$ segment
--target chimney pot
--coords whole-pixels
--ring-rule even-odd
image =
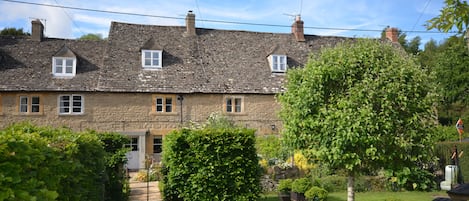
[[[38,19],[31,21],[32,25],[32,30],[31,39],[34,41],[38,41],[38,42],[42,41],[44,34],[44,27],[40,20]]]
[[[389,40],[393,43],[397,43],[399,42],[398,39],[398,29],[393,27],[390,27],[386,29],[386,38]]]
[[[194,36],[196,35],[195,26],[195,14],[193,14],[192,10],[189,10],[185,20],[186,22],[186,32],[187,36]]]
[[[304,34],[304,23],[301,19],[301,16],[297,15],[295,18],[295,22],[292,25],[292,33],[294,36],[297,42],[303,42],[305,41]]]

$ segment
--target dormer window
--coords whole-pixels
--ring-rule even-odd
[[[70,77],[75,76],[76,72],[76,58],[70,57],[53,57],[53,69],[52,69],[54,76],[66,77]]]
[[[160,50],[142,50],[142,67],[146,69],[158,69],[162,68],[162,51]]]
[[[54,76],[59,77],[72,77],[76,75],[77,58],[74,52],[64,45],[52,58],[52,72]]]
[[[287,56],[285,55],[271,55],[270,58],[270,63],[272,72],[286,72],[287,68]]]

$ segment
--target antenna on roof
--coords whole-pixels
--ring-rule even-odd
[[[292,14],[284,13],[282,14],[290,17],[290,19],[295,20],[297,16],[302,16],[299,14]]]

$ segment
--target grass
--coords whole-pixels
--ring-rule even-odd
[[[360,201],[431,201],[438,197],[447,197],[446,191],[436,191],[434,192],[361,192],[355,194],[355,200]],[[347,201],[347,192],[334,192],[329,194],[327,201]],[[272,194],[265,194],[261,195],[261,198],[257,201],[278,201],[279,199],[276,193]]]

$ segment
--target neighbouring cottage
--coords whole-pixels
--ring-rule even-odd
[[[291,34],[205,29],[195,27],[195,15],[190,11],[186,17],[186,26],[164,26],[146,25],[112,22],[108,39],[104,41],[91,41],[50,38],[44,37],[42,23],[38,20],[32,21],[32,36],[0,36],[0,129],[14,122],[29,121],[39,125],[65,126],[77,131],[88,129],[117,132],[127,135],[131,138],[128,168],[133,169],[144,168],[145,156],[152,156],[157,162],[160,158],[163,135],[189,122],[204,122],[210,114],[218,112],[225,115],[239,125],[256,129],[258,134],[278,134],[282,128],[282,124],[277,115],[280,105],[276,102],[275,95],[284,91],[283,86],[286,70],[305,64],[311,52],[316,52],[326,46],[331,46],[348,39],[343,37],[304,35],[303,22],[298,16],[294,21]],[[398,32],[394,29],[389,29],[387,37],[394,40]]]

